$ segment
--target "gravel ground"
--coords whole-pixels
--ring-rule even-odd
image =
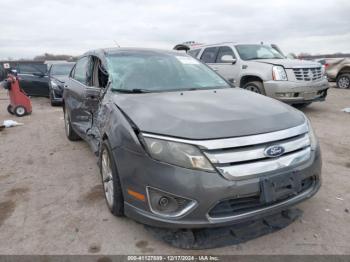
[[[33,114],[22,118],[17,118],[8,114],[6,110],[8,99],[5,90],[0,90],[0,120],[11,119],[24,123],[25,125],[6,129],[0,132],[0,254],[187,254],[211,254],[215,255],[234,254],[350,254],[350,135],[350,115],[340,111],[345,107],[350,107],[350,90],[342,90],[331,88],[326,102],[314,104],[303,110],[311,119],[321,144],[323,155],[323,185],[317,196],[297,206],[304,211],[303,217],[288,227],[278,232],[255,239],[243,244],[204,251],[185,251],[174,248],[156,240],[139,224],[127,218],[115,218],[109,212],[105,204],[97,164],[97,160],[85,142],[69,142],[65,136],[62,109],[58,107],[51,107],[48,100],[44,98],[33,98]]]

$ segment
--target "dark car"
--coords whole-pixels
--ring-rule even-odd
[[[49,79],[47,73],[47,65],[43,63],[35,62],[28,62],[24,63],[18,63],[16,67],[18,74],[20,87],[24,90],[27,95],[32,96],[49,97]]]
[[[73,62],[61,62],[59,63],[55,63],[50,66],[48,76],[49,74],[49,95],[52,107],[53,106],[62,104],[62,98],[64,86],[64,84],[67,80],[70,72],[75,63]]]
[[[216,227],[253,219],[279,212],[313,196],[320,188],[321,164],[320,148],[309,121],[303,113],[288,105],[268,97],[238,88],[231,88],[229,83],[206,65],[192,57],[178,52],[140,49],[116,48],[88,52],[79,59],[71,72],[64,91],[63,102],[66,136],[71,140],[85,139],[99,158],[99,164],[107,205],[115,216],[125,215],[140,222],[160,227],[187,228]]]

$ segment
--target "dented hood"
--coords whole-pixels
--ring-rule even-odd
[[[250,60],[252,61],[262,63],[264,63],[276,65],[281,65],[285,68],[302,67],[306,68],[311,67],[317,67],[317,66],[321,67],[321,64],[317,62],[311,61],[302,60],[296,59],[260,59],[258,60]]]
[[[236,88],[179,92],[146,93],[142,94],[126,94],[114,93],[113,98],[115,103],[137,126],[143,132],[147,132],[157,134],[190,139],[210,139],[243,136],[271,132],[293,127],[302,124],[305,120],[303,114],[291,107],[276,100],[247,91]]]

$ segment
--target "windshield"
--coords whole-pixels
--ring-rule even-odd
[[[231,87],[221,77],[197,60],[185,54],[174,54],[154,52],[147,52],[143,51],[137,52],[129,52],[129,51],[111,55],[107,57],[109,73],[112,81],[112,89],[120,91],[135,90],[141,90],[147,92],[153,92],[200,89],[223,88],[227,88]]]
[[[269,46],[265,45],[236,45],[236,48],[242,60],[266,59],[284,59],[284,57],[276,50]]]
[[[69,75],[70,72],[74,64],[75,63],[70,63],[72,64],[56,64],[52,65],[50,72],[51,75]]]

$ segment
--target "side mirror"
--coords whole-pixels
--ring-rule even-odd
[[[236,59],[232,57],[234,56],[231,55],[225,55],[221,57],[221,61],[225,63],[229,63],[234,64],[236,63]]]

